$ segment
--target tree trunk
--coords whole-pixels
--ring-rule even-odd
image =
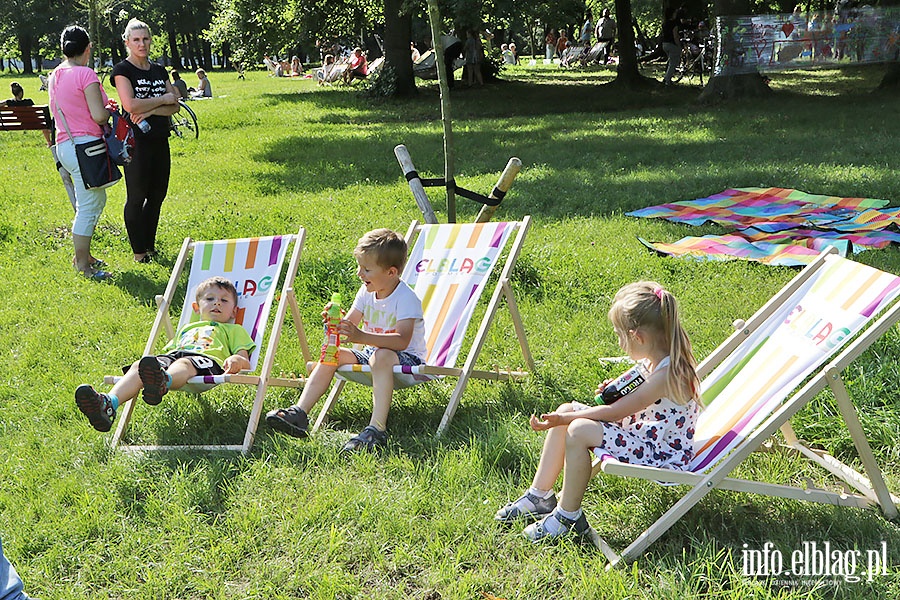
[[[635,49],[634,30],[632,26],[632,9],[630,0],[615,0],[615,9],[616,13],[619,56],[616,79],[611,83],[629,88],[638,88],[650,85],[650,80],[639,73]]]
[[[896,62],[888,63],[888,67],[883,78],[878,87],[878,89],[884,89],[900,87],[900,63]]]
[[[18,36],[18,45],[23,64],[23,74],[27,74],[30,75],[34,73],[31,55],[32,47],[32,36],[28,33],[23,33]]]
[[[410,46],[412,17],[410,13],[404,10],[404,0],[385,0],[384,7],[385,26],[384,33],[384,40],[385,66],[392,66],[396,80],[396,96],[407,96],[414,95],[417,91],[413,71]]]
[[[757,71],[753,72],[730,73],[726,67],[720,74],[711,77],[699,98],[699,102],[708,104],[735,99],[765,96],[771,93],[766,80]],[[752,11],[748,0],[715,0],[715,12],[717,16],[732,15],[748,15]],[[726,57],[735,53],[727,47],[729,40],[727,37],[720,46],[720,50]]]
[[[167,36],[173,65],[180,70],[183,68],[178,45],[177,34],[170,20],[167,24]]]
[[[197,39],[200,40],[200,43],[202,51],[202,60],[203,62],[202,67],[207,70],[211,70],[213,68],[212,51],[211,43],[202,37],[202,33],[197,35]]]

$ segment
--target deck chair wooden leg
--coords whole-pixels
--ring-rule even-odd
[[[853,405],[839,371],[830,366],[825,370],[828,383],[832,390],[837,401],[839,409],[856,448],[879,504],[886,518],[895,520],[898,516],[898,510],[890,493],[863,430],[856,411]]]
[[[250,414],[241,451],[243,455],[248,455],[253,444],[258,426],[259,421],[262,413],[264,399],[267,390],[267,386],[264,378],[261,378]]]
[[[440,437],[448,426],[455,414],[467,385],[471,371],[465,371],[460,376],[448,403],[435,436]]]
[[[534,363],[527,340],[524,327],[521,316],[516,303],[512,288],[508,279],[503,282],[503,290],[507,301],[507,305],[510,312],[514,327],[525,362],[529,370],[534,371],[535,367]]]
[[[325,402],[321,408],[318,415],[312,431],[315,432],[324,424],[333,406],[336,402],[340,395],[346,382],[343,380],[335,379],[333,386]]]

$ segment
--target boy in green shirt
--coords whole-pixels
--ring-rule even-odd
[[[91,385],[79,385],[75,392],[75,402],[96,430],[105,432],[110,430],[119,404],[134,399],[143,388],[143,400],[149,404],[158,405],[168,390],[181,388],[190,378],[200,375],[234,374],[250,368],[249,358],[256,345],[243,327],[231,322],[237,314],[238,293],[232,282],[222,277],[212,277],[200,283],[197,288],[193,310],[200,318],[181,327],[159,356],[145,356],[138,360],[114,386],[108,394],[98,393]]]

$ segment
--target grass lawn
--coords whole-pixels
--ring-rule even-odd
[[[77,278],[71,267],[71,209],[39,132],[0,132],[0,278],[5,281],[0,336],[0,536],[29,593],[46,600],[419,598],[429,600],[499,598],[897,598],[900,594],[900,534],[877,513],[714,491],[630,567],[606,572],[600,552],[567,544],[535,548],[514,529],[495,526],[493,512],[529,485],[543,437],[528,428],[527,415],[590,396],[598,381],[616,373],[595,359],[620,353],[606,314],[614,291],[636,279],[655,279],[677,296],[699,359],[729,335],[731,321],[748,316],[796,272],[743,262],[700,263],[657,257],[635,238],[666,241],[720,230],[624,217],[624,212],[657,203],[703,197],[730,187],[777,186],[830,195],[885,198],[900,206],[900,107],[895,92],[873,92],[883,70],[867,68],[776,74],[773,97],[712,108],[696,106],[697,85],[630,95],[597,85],[612,78],[612,71],[569,72],[541,65],[508,70],[504,82],[452,92],[457,178],[461,186],[487,194],[511,155],[524,165],[497,218],[535,218],[513,281],[537,369],[533,377],[516,384],[471,383],[447,435],[433,438],[452,385],[441,383],[396,393],[390,421],[391,449],[382,456],[339,457],[340,444],[368,423],[370,390],[349,385],[326,431],[305,442],[281,436],[262,426],[250,457],[211,454],[134,456],[108,450],[108,436],[93,431],[74,405],[72,392],[79,383],[95,383],[140,355],[155,312],[153,296],[163,291],[182,238],[214,239],[309,230],[296,288],[311,345],[319,345],[318,313],[332,290],[351,295],[357,286],[351,250],[362,233],[377,226],[404,230],[421,216],[391,151],[404,143],[423,178],[443,175],[442,138],[437,89],[426,84],[412,101],[372,101],[339,86],[319,88],[311,81],[211,72],[216,99],[192,103],[201,123],[199,141],[172,141],[172,175],[157,242],[161,260],[150,265],[133,263],[122,219],[125,182],[110,189],[93,247],[117,275],[109,285]],[[136,407],[132,439],[151,442],[239,441],[252,397],[237,385],[199,398],[172,393],[158,408]],[[893,330],[851,368],[850,389],[891,490],[900,491],[897,330]],[[745,576],[741,552],[773,542],[786,556],[811,539],[843,551],[887,548],[888,573],[858,583]],[[672,504],[683,490],[600,476],[591,482],[584,505],[589,521],[613,547],[622,548]],[[853,465],[860,464],[828,393],[823,393],[794,420],[798,434]],[[829,481],[794,457],[755,455],[739,474],[772,482]],[[482,366],[522,364],[510,318],[501,312],[483,352]],[[295,373],[302,369],[297,341],[285,334],[274,372]],[[900,251],[894,248],[859,254],[856,259],[900,275]],[[297,391],[272,390],[265,409],[292,404]],[[28,96],[45,103],[36,78],[19,77]],[[478,206],[459,198],[459,221],[471,221]],[[445,200],[435,187],[429,192],[438,216],[446,216]],[[0,76],[4,91],[14,77]]]

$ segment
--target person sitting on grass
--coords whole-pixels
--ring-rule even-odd
[[[212,96],[211,84],[205,70],[201,68],[196,70],[196,75],[198,78],[198,87],[190,94],[192,99],[207,98],[211,98]]]
[[[355,79],[365,79],[368,74],[368,65],[367,60],[360,47],[356,47],[353,52],[346,70],[343,73],[344,83],[349,84]]]
[[[386,425],[394,388],[393,367],[397,365],[414,366],[422,364],[426,355],[423,311],[421,301],[415,293],[400,277],[407,258],[407,243],[395,232],[385,228],[367,232],[359,241],[353,253],[358,265],[357,274],[363,283],[356,295],[351,308],[339,325],[340,335],[344,340],[365,345],[362,350],[339,348],[338,365],[369,364],[372,372],[373,410],[369,425],[345,444],[341,452],[372,451],[387,445]],[[297,404],[288,408],[271,410],[265,420],[273,429],[303,439],[308,435],[308,413],[327,390],[338,366],[321,363],[316,365],[305,385]]]
[[[217,276],[202,281],[197,287],[193,309],[199,320],[192,321],[181,327],[159,356],[145,356],[133,364],[108,393],[98,393],[91,385],[81,384],[75,391],[75,403],[96,430],[105,432],[110,430],[119,405],[132,399],[143,389],[143,400],[150,405],[158,405],[169,390],[176,390],[184,386],[188,379],[200,375],[234,374],[250,368],[249,358],[256,345],[242,326],[231,322],[237,314],[238,293],[233,283],[226,278]]]
[[[179,72],[174,68],[170,69],[170,74],[172,81],[172,85],[177,91],[179,95],[179,99],[185,100],[189,99],[188,87],[185,82],[180,76]]]

